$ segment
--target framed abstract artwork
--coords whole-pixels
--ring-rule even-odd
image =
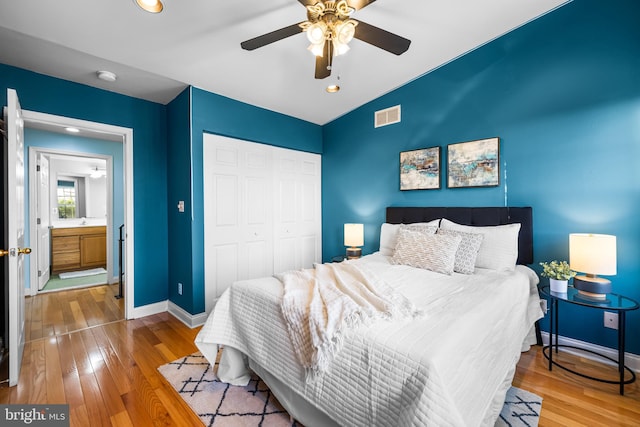
[[[459,143],[451,144],[447,146],[447,188],[483,187],[499,186],[499,137],[490,138]]]
[[[434,147],[402,152],[400,154],[400,190],[440,189],[441,147]]]

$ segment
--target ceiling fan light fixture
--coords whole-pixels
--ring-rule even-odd
[[[310,42],[308,49],[315,57],[315,79],[324,79],[330,76],[332,72],[332,59],[349,51],[349,43],[355,38],[396,55],[401,55],[409,48],[410,40],[359,20],[350,19],[353,13],[372,3],[376,0],[318,0],[306,1],[298,0],[302,5],[306,6],[307,14],[307,20],[244,41],[240,43],[242,49],[251,51],[261,47],[297,34],[304,32]]]
[[[333,55],[336,56],[346,53],[349,49],[348,43],[354,38],[355,32],[355,28],[358,22],[349,18],[354,9],[348,6],[346,0],[341,0],[338,2],[320,2],[311,6],[307,6],[309,13],[308,20],[300,25],[306,33],[307,37],[311,44],[308,48],[316,57],[323,57],[324,45],[327,42],[331,42],[333,47]]]
[[[317,22],[308,26],[306,31],[307,37],[310,43],[315,44],[322,44],[326,40],[326,36],[327,26],[324,22]]]
[[[323,56],[324,46],[324,41],[318,44],[311,44],[308,46],[308,50],[314,55],[318,57],[322,57]]]
[[[134,0],[139,7],[146,11],[150,13],[159,13],[163,11],[163,3],[159,0]]]
[[[344,44],[348,44],[353,38],[355,34],[355,28],[358,22],[350,19],[348,20],[339,22],[335,27],[335,38],[339,43]]]
[[[336,39],[332,40],[334,48],[333,51],[334,52],[334,56],[337,56],[345,54],[350,48],[348,45],[340,42]]]

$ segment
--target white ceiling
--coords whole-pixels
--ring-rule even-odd
[[[409,50],[399,57],[355,39],[350,43],[351,51],[335,60],[332,77],[322,80],[314,80],[314,58],[307,50],[308,41],[302,33],[252,51],[239,48],[242,41],[306,20],[306,9],[297,0],[164,0],[165,10],[155,16],[139,9],[133,0],[75,0],[53,1],[31,0],[0,0],[0,62],[52,76],[164,104],[169,102],[188,85],[318,124],[324,124],[546,13],[567,2],[563,0],[380,0],[356,12],[352,17],[412,40]],[[117,82],[109,83],[97,79],[96,71],[105,69],[118,74]],[[331,95],[324,90],[328,83],[339,74],[341,91]]]

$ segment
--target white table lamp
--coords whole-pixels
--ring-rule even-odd
[[[592,298],[604,299],[607,293],[611,292],[611,281],[597,276],[600,274],[605,275],[614,275],[617,273],[616,256],[616,237],[612,235],[594,234],[584,234],[574,233],[569,235],[570,265],[571,269],[580,272],[586,273],[586,275],[574,277],[574,287],[582,294]]]
[[[344,224],[344,245],[347,246],[346,254],[348,259],[355,259],[360,258],[361,254],[361,248],[364,244],[364,229],[362,224],[346,223],[348,224]]]

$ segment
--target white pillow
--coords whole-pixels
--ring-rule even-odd
[[[480,268],[484,268],[502,271],[513,271],[517,262],[518,252],[518,237],[521,224],[519,223],[495,226],[472,226],[462,225],[443,218],[439,226],[443,229],[455,230],[470,233],[478,233],[483,234],[483,239],[476,259],[475,266]]]
[[[459,235],[462,239],[456,253],[455,258],[454,271],[463,274],[473,274],[475,269],[475,265],[477,257],[484,235],[479,233],[470,233],[454,230],[444,229],[440,228],[437,232],[438,234],[453,235]]]
[[[397,237],[397,233],[400,227],[406,224],[397,224],[383,223],[381,227],[380,240],[380,252],[382,255],[391,256],[393,255],[395,249]],[[419,223],[411,224],[416,226],[420,225],[431,226],[437,227],[441,219],[437,219],[424,223]]]
[[[461,236],[429,234],[404,228],[400,228],[398,232],[397,243],[393,257],[391,259],[391,264],[400,264],[429,270],[449,275],[453,273],[455,261],[455,255],[462,238]]]

